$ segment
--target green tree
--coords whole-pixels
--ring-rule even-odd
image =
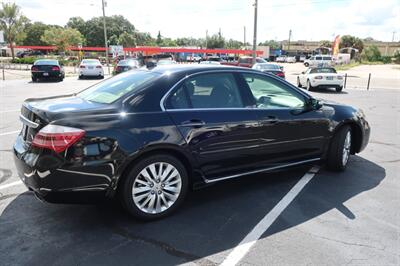
[[[45,31],[51,28],[52,27],[41,22],[33,22],[35,23],[30,23],[26,25],[25,30],[25,34],[26,34],[25,38],[22,43],[24,44],[22,45],[38,46],[42,46],[47,44],[41,40],[41,38]]]
[[[156,43],[155,39],[151,37],[150,33],[139,32],[135,32],[135,34],[136,44],[139,46],[155,46],[156,44]]]
[[[118,43],[124,47],[132,47],[136,46],[136,40],[135,35],[124,32],[124,33],[121,34],[118,39]]]
[[[351,47],[356,49],[359,50],[360,54],[362,52],[364,48],[364,44],[362,40],[361,39],[354,36],[349,35],[345,35],[341,37],[341,40],[339,46],[340,50],[342,48]]]
[[[79,17],[71,17],[68,21],[66,25],[67,27],[72,28],[77,30],[83,35],[86,37],[88,31],[87,26],[87,24],[83,18]],[[103,41],[104,43],[104,38]]]
[[[225,44],[225,39],[219,34],[215,34],[213,35],[207,39],[207,48],[213,49],[216,48],[224,48]]]
[[[281,45],[276,41],[274,40],[268,40],[264,42],[259,44],[261,46],[269,46],[271,50],[272,49],[279,49]]]
[[[324,40],[320,41],[320,47],[326,47],[331,48],[332,46],[332,42],[328,40]]]
[[[243,43],[239,41],[231,39],[230,39],[226,42],[225,46],[226,48],[231,49],[240,49],[243,45]]]
[[[23,40],[25,36],[24,30],[25,26],[29,21],[25,16],[23,16],[20,10],[20,7],[14,3],[4,3],[3,1],[0,11],[0,29],[4,31],[6,39],[10,46],[11,50],[12,58],[15,58],[14,51],[14,43]]]
[[[77,45],[84,42],[84,39],[81,33],[75,29],[69,28],[59,28],[53,27],[50,29],[45,31],[43,36],[42,36],[41,40],[47,44],[56,46],[58,51],[67,51],[69,46]]]
[[[377,46],[376,45],[373,45],[366,47],[361,55],[362,59],[372,62],[380,61],[382,58],[381,54]]]
[[[159,46],[163,45],[162,44],[162,36],[159,30],[156,41],[156,44]]]

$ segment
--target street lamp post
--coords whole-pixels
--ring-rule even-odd
[[[110,69],[108,53],[108,41],[107,34],[106,23],[105,8],[105,4],[106,6],[105,0],[102,0],[102,3],[103,19],[104,37],[105,41],[105,47],[106,61],[108,69],[108,73],[110,76]]]
[[[256,58],[257,40],[257,16],[258,0],[255,0],[254,7],[254,27],[253,44],[253,64],[257,63],[256,62]]]

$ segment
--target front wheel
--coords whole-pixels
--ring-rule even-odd
[[[336,92],[341,92],[343,90],[343,86],[338,86],[340,87],[336,87]]]
[[[164,155],[156,155],[148,157],[138,162],[132,169],[123,181],[120,193],[122,204],[128,212],[135,217],[144,220],[154,220],[162,218],[170,214],[177,209],[184,199],[188,189],[188,177],[187,172],[183,164],[175,157],[166,154]]]
[[[36,77],[32,77],[32,82],[37,82],[38,79]]]
[[[304,63],[305,68],[306,67],[309,67],[309,63],[305,62],[307,63]]]
[[[297,87],[302,88],[302,85],[301,85],[299,77],[297,77]]]
[[[307,89],[308,91],[312,91],[314,88],[311,84],[311,83],[308,79],[307,81]]]
[[[334,136],[332,140],[330,148],[328,152],[327,161],[327,165],[328,169],[336,171],[342,171],[346,168],[351,152],[351,148],[352,134],[350,126],[343,126]]]

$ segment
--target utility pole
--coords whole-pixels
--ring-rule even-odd
[[[105,41],[105,47],[106,61],[108,68],[108,73],[110,76],[110,68],[108,52],[108,42],[107,33],[106,24],[105,7],[106,5],[105,0],[102,0],[102,3],[103,19],[104,37]]]
[[[205,47],[207,50],[208,45],[207,47],[208,37],[208,30],[206,30],[206,34],[205,43]]]
[[[253,44],[253,64],[257,63],[256,62],[256,58],[257,40],[257,16],[258,0],[255,0],[254,7],[254,27]]]
[[[246,26],[244,26],[244,42],[243,43],[246,48]]]
[[[393,43],[395,39],[395,36],[396,32],[394,31],[393,30],[392,41]]]
[[[288,49],[288,53],[290,49],[290,45],[291,39],[292,31],[290,28],[289,32],[288,47],[287,51]]]

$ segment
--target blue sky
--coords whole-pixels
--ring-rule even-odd
[[[258,41],[263,41],[269,39],[283,40],[288,38],[288,33],[291,28],[293,40],[310,40],[333,39],[335,35],[349,34],[364,38],[369,37],[385,41],[392,41],[392,33],[396,31],[395,40],[400,40],[400,0],[288,0],[284,1],[276,0],[259,0]],[[246,40],[251,42],[253,31],[253,0],[117,0],[107,0],[106,15],[121,14],[127,18],[141,31],[149,32],[155,37],[159,29],[164,37],[204,37],[207,29],[210,34],[218,32],[220,27],[224,37],[243,40],[243,26],[247,29]],[[64,25],[71,16],[80,16],[86,19],[101,15],[101,0],[4,0],[8,2],[15,2],[22,7],[22,12],[33,21],[41,21],[46,23]]]

